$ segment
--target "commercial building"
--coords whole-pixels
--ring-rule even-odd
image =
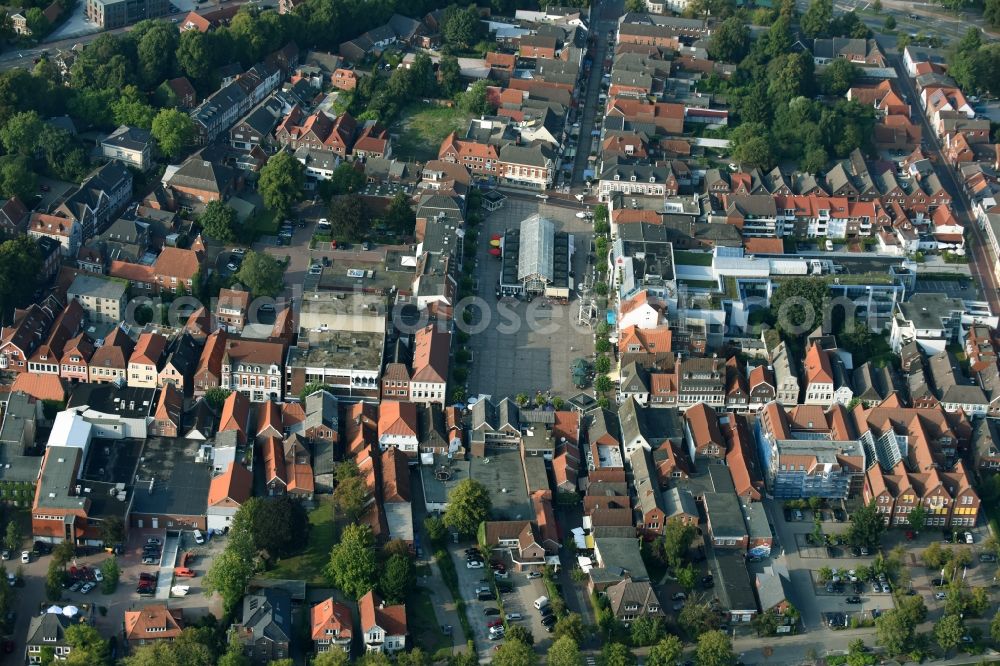
[[[87,18],[101,29],[106,30],[122,27],[139,21],[168,15],[170,11],[170,0],[87,0],[85,7],[85,14]]]
[[[565,232],[557,232],[553,221],[536,214],[522,221],[519,229],[507,229],[502,241],[502,252],[501,292],[505,295],[543,295],[554,298],[568,299],[573,284],[569,274],[574,249],[571,237]]]

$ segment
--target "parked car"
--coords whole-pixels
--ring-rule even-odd
[[[835,508],[833,511],[834,517],[838,522],[842,522],[846,520],[846,514],[843,510],[839,508]]]
[[[678,592],[671,596],[671,598],[675,601],[679,601],[678,600],[682,601],[686,599],[686,594],[683,592]]]
[[[201,531],[197,529],[193,531],[193,536],[196,544],[204,544],[205,540],[204,536]]]
[[[996,562],[996,556],[991,553],[980,553],[979,558],[980,562]]]
[[[148,545],[153,545],[160,546],[162,545],[162,541],[158,538],[152,537],[148,537],[146,543]]]
[[[158,564],[159,558],[157,555],[156,557],[147,555],[143,557],[142,562],[143,564],[152,565]]]
[[[498,616],[500,613],[499,609],[494,607],[484,607],[484,616]]]
[[[95,588],[97,583],[89,582],[83,585],[80,590],[80,594],[87,594]]]
[[[183,577],[192,578],[196,575],[194,571],[189,568],[185,567],[176,567],[174,571],[174,575],[178,577]]]
[[[710,588],[714,586],[714,579],[712,575],[707,575],[701,578],[701,582],[702,586],[706,588]]]
[[[974,537],[972,533],[968,531],[967,530],[964,534],[964,539],[966,544],[973,544],[974,542]]]
[[[104,578],[102,571],[99,569],[94,569],[93,572],[94,581],[98,583],[103,582]]]
[[[523,616],[519,613],[508,613],[506,616],[506,621],[510,622],[513,621],[519,621],[523,619]]]
[[[531,579],[541,578],[541,573],[535,571],[531,571],[526,574],[526,578],[530,580]]]
[[[35,541],[33,545],[33,550],[38,553],[45,555],[51,553],[53,548],[51,544],[43,541]]]
[[[937,587],[942,587],[946,585],[948,583],[942,578],[936,578],[931,580],[931,582],[932,586]]]
[[[550,626],[556,624],[556,619],[554,615],[546,615],[541,618],[541,623],[545,626]]]
[[[139,575],[139,581],[146,581],[155,582],[157,579],[157,574],[155,573],[141,572]]]
[[[480,560],[467,560],[467,569],[480,569],[484,568],[484,563]]]
[[[860,604],[861,602],[861,597],[856,595],[854,596],[847,597],[846,602],[850,604]]]
[[[21,556],[21,563],[26,564],[30,563],[31,559],[31,555],[30,551],[22,551]]]

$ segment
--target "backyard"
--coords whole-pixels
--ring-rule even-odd
[[[311,585],[327,585],[328,581],[323,574],[323,570],[330,560],[330,551],[335,543],[334,506],[332,496],[323,496],[318,499],[318,506],[309,513],[310,531],[307,545],[301,554],[281,560],[274,568],[266,573],[264,577],[278,579],[300,579]]]
[[[417,645],[429,655],[434,655],[440,648],[449,648],[453,645],[451,639],[443,634],[438,624],[434,610],[434,603],[427,588],[417,586],[415,590],[408,596],[406,602],[409,630]]]
[[[463,133],[472,115],[455,107],[444,107],[431,104],[418,103],[410,106],[402,112],[400,120],[393,126],[392,133],[398,136],[398,141],[394,143],[393,155],[402,160],[411,160],[424,161],[437,158],[441,143],[448,134],[454,131]]]

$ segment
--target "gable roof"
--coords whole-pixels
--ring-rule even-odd
[[[207,505],[210,507],[227,499],[231,500],[240,506],[247,501],[251,495],[252,489],[252,474],[247,468],[237,462],[231,462],[224,473],[212,479],[209,492]]]
[[[335,601],[332,597],[324,600],[312,607],[310,612],[311,618],[311,637],[314,641],[329,640],[326,629],[333,629],[337,631],[337,636],[342,639],[350,639],[353,635],[353,618],[350,610],[345,604]]]
[[[366,633],[371,629],[377,626],[384,630],[385,634],[389,636],[404,636],[408,634],[407,627],[406,610],[404,605],[385,606],[383,600],[374,591],[370,591],[359,600],[359,607],[362,631]]]

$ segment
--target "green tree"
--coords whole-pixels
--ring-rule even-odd
[[[186,627],[177,638],[172,641],[155,641],[150,644],[139,646],[124,660],[125,666],[213,666],[217,663],[214,651],[214,639],[207,642],[202,634],[194,627]]]
[[[328,191],[331,196],[324,197],[329,200],[333,195],[340,195],[353,193],[357,193],[364,189],[366,178],[363,169],[359,169],[357,163],[347,162],[341,162],[333,172],[330,179],[321,183],[321,186],[329,184]]]
[[[989,590],[984,587],[976,587],[970,589],[970,593],[966,601],[965,608],[966,612],[972,615],[979,617],[983,616],[990,607]]]
[[[695,586],[697,574],[693,566],[689,563],[675,569],[675,573],[678,583],[686,590],[690,592]]]
[[[767,134],[744,137],[745,132],[735,131],[735,135],[732,153],[733,159],[743,168],[757,168],[763,170],[771,170],[775,160],[772,148]]]
[[[992,639],[995,643],[1000,643],[1000,609],[994,616],[991,622],[990,627],[990,635]]]
[[[276,211],[283,217],[287,217],[294,204],[300,199],[304,184],[304,166],[289,151],[281,151],[272,156],[261,170],[258,182],[258,189],[263,199],[265,206]]]
[[[344,527],[340,540],[331,551],[329,564],[326,569],[326,575],[333,585],[352,598],[359,599],[376,585],[377,563],[374,550],[374,540],[369,527],[362,525],[350,524]]]
[[[672,634],[667,634],[655,645],[650,650],[645,663],[649,666],[673,666],[680,661],[683,651],[683,644],[679,638]]]
[[[461,534],[468,535],[476,534],[480,524],[487,519],[492,505],[490,496],[485,487],[475,479],[464,479],[454,486],[448,497],[448,506],[443,517],[444,523],[447,527]]]
[[[384,568],[379,580],[379,588],[381,595],[387,603],[392,604],[403,603],[407,595],[412,589],[415,582],[415,574],[412,561],[406,556],[397,554],[391,556],[385,564]]]
[[[27,236],[20,236],[0,243],[0,315],[6,322],[15,308],[25,306],[31,301],[41,267],[41,256],[35,240]],[[0,181],[2,181],[3,166],[0,166]],[[69,543],[70,557],[72,557],[72,543]]]
[[[919,504],[915,507],[907,514],[908,524],[914,531],[919,532],[925,528],[928,513],[922,504]]]
[[[365,480],[360,476],[357,465],[351,458],[338,464],[337,469],[337,485],[334,490],[334,500],[339,510],[346,515],[351,522],[357,520],[364,508],[368,493]]]
[[[216,411],[220,410],[231,391],[227,389],[217,387],[213,387],[206,390],[204,397],[209,406],[210,406]]]
[[[398,192],[391,200],[382,219],[383,223],[390,229],[401,235],[408,236],[413,234],[415,229],[416,219],[415,213],[408,197],[405,192]]]
[[[235,228],[238,220],[236,210],[220,200],[213,200],[207,204],[203,213],[199,216],[198,220],[202,227],[203,233],[208,237],[227,243],[235,240]]]
[[[660,640],[664,633],[664,627],[661,619],[657,617],[647,616],[641,616],[633,621],[630,626],[631,642],[632,646],[648,646],[653,645]]]
[[[725,20],[711,35],[708,46],[708,52],[713,59],[733,63],[740,63],[749,51],[751,43],[749,27],[739,17],[733,16]]]
[[[634,666],[637,662],[635,655],[630,651],[626,645],[616,642],[611,642],[606,644],[602,650],[600,657],[600,662],[601,666]]]
[[[230,543],[214,560],[211,567],[203,579],[202,587],[208,594],[219,593],[222,598],[224,611],[228,614],[234,611],[245,593],[246,587],[255,572],[253,553],[249,548],[233,547],[235,542],[230,537]]]
[[[26,111],[15,114],[5,123],[0,131],[0,142],[8,153],[33,156],[38,146],[38,140],[44,123],[35,111]]]
[[[113,556],[108,558],[101,564],[100,568],[104,579],[101,584],[103,593],[110,594],[116,589],[120,578],[121,571],[116,558]]]
[[[833,8],[831,0],[812,0],[806,12],[802,17],[800,22],[800,26],[805,35],[813,38],[824,37],[828,35],[831,22],[833,18]]]
[[[961,642],[962,636],[965,635],[965,628],[962,619],[959,615],[949,614],[940,619],[935,625],[934,632],[935,639],[938,644],[946,654],[951,650],[957,647]]]
[[[487,88],[485,80],[478,80],[470,86],[468,90],[459,94],[458,104],[461,109],[469,113],[479,115],[487,114],[492,114],[494,109],[489,101],[487,93]]]
[[[255,297],[265,296],[273,297],[280,293],[283,287],[284,264],[272,256],[262,252],[249,251],[236,275],[237,280],[248,288]]]
[[[197,135],[195,126],[188,114],[176,109],[162,109],[153,120],[151,132],[161,152],[171,159],[175,159],[181,156],[193,146]]]
[[[892,14],[887,15],[883,23],[883,32],[890,32],[895,30],[897,25],[896,19]],[[988,5],[991,0],[987,0]]]
[[[46,577],[45,585],[46,597],[49,601],[58,601],[62,595],[62,585],[65,579],[65,573],[61,566],[53,559],[49,565]]]
[[[317,654],[312,661],[312,666],[347,666],[350,662],[350,658],[347,653],[342,650],[331,650]]]
[[[625,12],[646,13],[646,8],[644,0],[626,0],[625,5]]]
[[[898,609],[892,609],[882,614],[876,621],[876,639],[879,645],[883,646],[890,655],[898,655],[904,653],[908,646],[912,643],[915,624],[902,612]]]
[[[1000,0],[985,0],[983,12],[983,19],[992,27],[997,27],[1000,23]]]
[[[101,521],[100,532],[102,541],[105,546],[109,546],[124,542],[125,530],[123,520],[117,516],[110,516]]]
[[[4,537],[4,547],[13,553],[20,550],[20,548],[23,538],[20,527],[17,522],[18,521],[11,519],[7,524]]]
[[[57,545],[53,550],[52,557],[57,566],[64,567],[75,557],[75,547],[72,541],[66,541],[64,540]]]
[[[882,535],[885,530],[885,524],[882,518],[877,512],[876,506],[873,502],[856,510],[853,515],[848,535],[852,545],[867,547],[873,551],[879,547]]]
[[[696,536],[696,529],[691,525],[676,520],[667,522],[663,535],[660,540],[660,544],[666,563],[673,569],[680,568],[687,560],[690,548]]]
[[[431,516],[424,520],[424,527],[427,533],[429,539],[432,544],[437,545],[443,544],[447,537],[447,529],[443,521],[439,517]]]
[[[456,57],[452,55],[442,55],[438,69],[438,74],[442,97],[452,97],[461,90],[461,73],[460,66]]]
[[[494,653],[492,660],[493,666],[536,666],[538,663],[538,658],[533,649],[533,648],[520,641],[505,641],[501,645],[499,650]]]
[[[729,637],[721,631],[714,630],[701,634],[698,638],[696,652],[696,659],[699,666],[734,666],[736,659]]]
[[[569,636],[561,636],[554,641],[547,651],[547,658],[546,662],[548,666],[582,666],[583,660],[577,641]],[[668,666],[675,666],[672,663]]]
[[[39,7],[32,7],[27,10],[25,17],[27,26],[34,38],[39,39],[47,35],[51,28],[50,22]]]
[[[354,241],[361,239],[369,227],[369,217],[366,206],[360,196],[356,194],[352,194],[335,198],[331,202],[329,212],[329,219],[332,234],[336,239]]]
[[[559,618],[554,627],[554,638],[558,639],[565,636],[570,638],[577,644],[583,641],[586,635],[586,631],[582,617],[579,613],[571,612]]]
[[[534,645],[534,637],[531,631],[521,624],[515,624],[508,626],[505,635],[506,641],[518,641],[526,645],[530,646]]]
[[[175,55],[179,67],[189,78],[198,83],[204,82],[209,78],[213,64],[209,44],[210,36],[197,30],[189,30],[181,33]]]
[[[822,279],[814,278],[795,278],[782,281],[772,296],[770,304],[771,312],[775,315],[778,329],[787,334],[800,336],[813,330],[821,323],[828,292],[828,288]]]
[[[773,609],[769,609],[763,613],[756,615],[751,622],[759,637],[760,636],[771,636],[776,634],[779,623],[777,615]]]
[[[598,375],[594,381],[594,386],[597,393],[603,394],[609,392],[613,388],[611,380],[605,375]]]
[[[142,21],[134,26],[131,35],[136,44],[136,51],[139,77],[145,89],[152,89],[171,74],[176,67],[176,56],[179,45],[179,33],[176,27],[165,21]]]
[[[696,640],[698,636],[711,630],[716,629],[719,625],[718,617],[708,604],[699,603],[689,600],[683,607],[678,616],[678,624],[690,640]]]
[[[860,75],[860,68],[850,61],[844,58],[835,58],[823,71],[821,75],[821,85],[824,92],[828,95],[839,97],[844,95],[850,88],[853,83]]]
[[[17,197],[23,201],[31,201],[37,190],[37,177],[33,170],[27,157],[21,156],[7,155],[0,158],[0,195],[7,197]]]
[[[246,501],[234,515],[230,530],[250,539],[255,552],[263,554],[267,560],[290,555],[301,549],[308,530],[308,517],[302,505],[286,496],[271,498],[253,497]]]
[[[609,372],[611,367],[611,362],[609,357],[602,355],[597,358],[594,365],[595,372],[599,374],[605,374]]]
[[[478,10],[473,4],[464,9],[452,5],[445,10],[442,20],[441,27],[442,38],[447,46],[461,50],[467,50],[478,41],[484,33],[484,27],[480,19]]]
[[[67,666],[95,666],[108,663],[110,655],[109,645],[92,625],[84,623],[70,625],[65,631],[65,641],[71,648],[63,663]]]
[[[933,541],[930,545],[921,552],[921,558],[925,566],[930,569],[941,569],[950,557],[950,552],[945,551],[937,541]]]

